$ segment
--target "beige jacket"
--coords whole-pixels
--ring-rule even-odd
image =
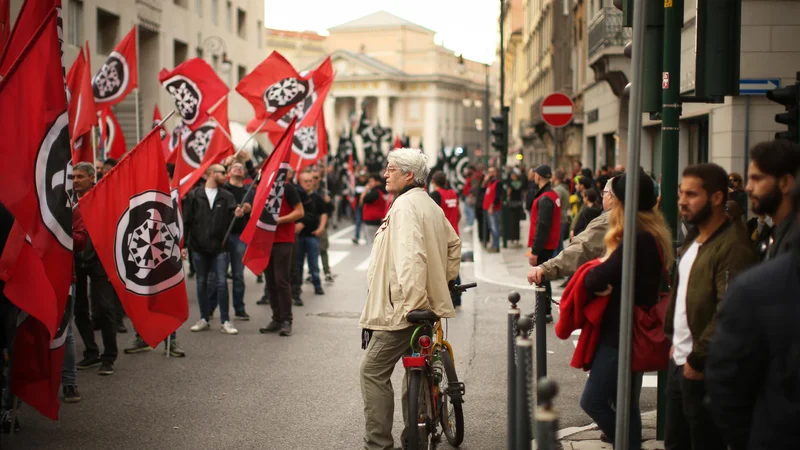
[[[609,212],[604,212],[599,216],[592,220],[584,230],[570,242],[568,246],[557,256],[540,265],[543,270],[545,278],[552,279],[562,276],[572,276],[582,264],[600,257],[605,253],[605,244],[604,240],[609,224]]]
[[[433,310],[439,317],[446,318],[454,317],[455,313],[448,287],[448,281],[456,278],[459,272],[461,255],[461,241],[445,217],[442,210],[422,188],[413,188],[396,198],[376,234],[370,257],[367,300],[359,322],[361,328],[390,331],[404,329],[412,325],[406,319],[407,313],[413,310]]]

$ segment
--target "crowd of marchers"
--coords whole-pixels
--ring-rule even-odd
[[[665,445],[667,449],[763,449],[796,448],[800,440],[800,397],[800,332],[797,327],[800,311],[800,145],[782,140],[760,143],[750,150],[746,179],[713,163],[691,165],[682,170],[678,193],[679,226],[674,235],[661,212],[661,190],[656,180],[640,169],[637,204],[625,205],[628,176],[620,166],[611,174],[583,171],[568,181],[559,169],[553,178],[547,165],[532,170],[532,195],[523,195],[531,212],[530,261],[529,282],[548,285],[551,280],[567,277],[555,334],[565,340],[576,328],[582,331],[571,365],[590,372],[579,405],[601,430],[603,441],[615,442],[621,292],[623,273],[623,238],[626,232],[635,232],[634,326],[628,448],[640,449],[642,434],[639,400],[643,371],[667,369]],[[625,209],[636,209],[636,230],[624,230]],[[651,326],[656,320],[663,342],[635,332]],[[636,348],[655,348],[664,353],[645,354]],[[511,181],[508,192],[518,190]]]

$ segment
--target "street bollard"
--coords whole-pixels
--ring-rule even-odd
[[[517,326],[519,333],[516,339],[517,359],[517,372],[516,377],[517,393],[515,421],[516,425],[516,450],[531,450],[532,444],[531,398],[531,392],[533,388],[532,371],[532,341],[529,336],[534,324],[532,318],[528,316],[522,316],[518,321]]]
[[[547,376],[546,332],[547,328],[546,321],[546,308],[551,299],[547,297],[546,289],[543,285],[537,284],[535,288],[536,301],[535,304],[536,318],[535,322],[536,362],[536,377],[537,381],[542,378]]]
[[[521,298],[519,293],[512,292],[508,295],[508,299],[511,304],[508,310],[508,349],[507,388],[508,392],[507,409],[507,445],[508,450],[515,450],[515,422],[514,417],[516,410],[516,361],[515,344],[517,320],[519,319],[520,311],[517,306]]]
[[[558,412],[553,406],[553,401],[558,393],[558,386],[556,382],[546,378],[542,378],[537,381],[537,393],[538,403],[535,416],[536,420],[537,450],[555,450],[559,448],[557,440],[558,416]]]

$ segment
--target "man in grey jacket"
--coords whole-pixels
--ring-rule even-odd
[[[607,183],[602,193],[604,212],[598,217],[591,221],[585,230],[573,239],[567,247],[555,257],[535,267],[531,267],[527,277],[529,284],[539,284],[544,280],[549,280],[563,276],[571,276],[583,264],[602,255],[605,250],[604,236],[608,230],[609,216],[608,212],[612,207],[613,198],[610,194],[612,178]]]

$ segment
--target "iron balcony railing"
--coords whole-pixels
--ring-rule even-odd
[[[631,38],[631,29],[622,26],[622,12],[612,7],[602,8],[594,17],[588,25],[588,43],[589,59],[593,58],[598,52],[610,47],[624,47]]]

